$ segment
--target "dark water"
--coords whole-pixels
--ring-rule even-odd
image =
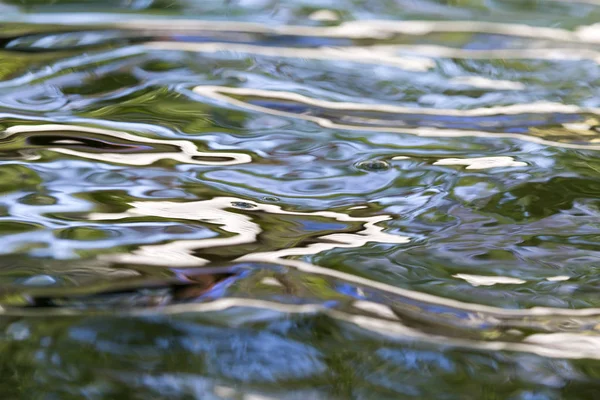
[[[600,399],[600,2],[593,0],[427,0],[35,1],[0,2],[0,391],[2,399],[522,399]]]

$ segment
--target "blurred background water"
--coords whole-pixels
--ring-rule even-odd
[[[596,0],[196,0],[23,0],[0,2],[0,391],[2,399],[520,399],[597,399],[600,388],[600,162],[600,3]]]

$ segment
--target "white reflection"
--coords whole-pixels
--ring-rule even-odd
[[[142,143],[173,146],[179,148],[179,152],[135,153],[122,154],[114,153],[93,153],[58,147],[48,147],[49,150],[60,153],[95,160],[136,166],[149,165],[159,160],[170,159],[188,164],[209,165],[232,165],[251,162],[251,158],[248,154],[219,152],[211,153],[198,151],[196,145],[189,141],[181,140],[154,139],[119,131],[82,126],[51,124],[43,124],[39,125],[18,125],[7,128],[3,133],[4,138],[23,133],[36,132],[46,132],[50,134],[63,131],[84,132],[106,136],[128,141],[134,144]],[[231,160],[220,160],[220,158],[230,158]],[[198,160],[194,157],[200,157],[205,160]],[[218,159],[210,162],[209,158]]]
[[[576,31],[577,35],[584,41],[595,43],[600,42],[600,23],[596,23],[588,26],[582,26],[577,28]],[[590,1],[596,1],[596,4],[600,4],[595,0],[587,0]]]
[[[600,114],[600,108],[583,108],[578,106],[544,102],[465,110],[445,109],[410,108],[384,104],[366,104],[343,102],[334,102],[309,98],[305,96],[294,93],[241,88],[231,88],[215,86],[196,86],[193,92],[244,109],[260,113],[309,121],[317,124],[325,128],[367,132],[379,132],[409,134],[426,137],[480,137],[516,139],[543,145],[574,149],[600,150],[600,145],[557,142],[526,134],[508,133],[496,133],[474,130],[426,127],[408,128],[392,126],[380,126],[352,125],[337,123],[327,118],[273,109],[250,103],[225,95],[224,93],[237,95],[284,99],[336,110],[359,111],[372,111],[399,114],[425,115],[474,116],[511,115],[532,113],[536,114],[557,113],[573,114],[588,113]]]
[[[595,118],[590,118],[585,121],[578,123],[567,123],[561,124],[564,128],[577,133],[581,135],[597,135],[593,128],[600,125],[600,121]]]
[[[358,326],[367,331],[398,340],[417,340],[451,347],[489,351],[507,351],[531,353],[546,357],[564,359],[600,359],[600,336],[595,333],[558,333],[534,334],[524,338],[521,342],[506,342],[499,340],[490,341],[471,339],[466,339],[430,334],[405,325],[395,318],[382,318],[352,314],[318,304],[287,304],[259,299],[229,297],[213,300],[208,302],[176,304],[161,308],[161,313],[168,314],[211,313],[223,311],[235,308],[242,310],[268,310],[274,319],[279,312],[282,316],[291,314],[304,315],[324,314],[334,319]],[[79,315],[81,310],[69,308],[54,308],[50,310],[37,308],[21,309],[6,309],[0,307],[0,312],[6,315],[32,316],[64,315]],[[130,309],[120,310],[119,315],[156,315],[156,309]],[[519,315],[521,319],[526,316],[541,315],[528,312],[532,310],[505,310]],[[393,311],[376,307],[385,314]],[[563,310],[575,314],[581,310]],[[365,305],[359,301],[355,301],[359,304],[358,308]],[[368,306],[370,312],[376,309]],[[251,315],[251,311],[244,313]],[[115,315],[111,309],[110,314]],[[449,302],[445,300],[441,304]]]
[[[337,311],[331,311],[339,319],[346,320],[368,330],[376,332],[386,336],[398,337],[402,339],[417,339],[435,344],[442,343],[446,346],[450,346],[489,351],[508,351],[532,353],[545,357],[566,359],[600,359],[600,336],[589,334],[537,334],[529,336],[522,342],[487,341],[464,339],[428,334],[406,326],[398,322],[384,320],[363,316],[349,316]]]
[[[168,20],[156,19],[119,21],[111,25],[122,29],[145,30],[149,29],[173,32],[198,31],[225,31],[285,35],[353,39],[389,39],[398,35],[405,35],[418,36],[441,32],[474,33],[482,33],[526,38],[568,42],[600,43],[600,35],[595,35],[596,25],[576,27],[573,31],[565,29],[483,21],[461,21],[391,20],[366,20],[348,21],[336,26],[328,27],[281,25],[268,25],[247,22],[192,20],[178,19],[175,26],[173,19]]]
[[[252,88],[237,88],[218,86],[202,85],[194,88],[195,92],[201,95],[224,101],[245,108],[277,115],[304,117],[305,116],[260,106],[236,99],[227,95],[264,98],[265,99],[277,99],[309,105],[326,109],[346,111],[373,112],[395,114],[428,115],[436,115],[466,117],[477,117],[501,115],[515,115],[532,113],[541,114],[563,113],[567,114],[596,113],[600,114],[600,108],[585,108],[574,105],[568,105],[560,103],[544,102],[517,104],[505,106],[496,106],[462,110],[458,109],[448,109],[417,107],[407,107],[390,104],[357,103],[351,102],[331,101],[314,98],[291,92],[258,89]],[[370,127],[361,127],[368,131]]]
[[[401,68],[407,70],[421,72],[432,68],[436,65],[431,59],[412,56],[398,56],[380,51],[376,52],[368,48],[352,47],[342,47],[338,48],[326,47],[314,49],[310,48],[286,47],[272,47],[242,44],[220,43],[196,43],[184,42],[159,41],[146,43],[144,46],[148,49],[185,51],[207,53],[214,53],[226,51],[281,58],[290,58],[320,60],[343,60],[366,64],[384,64]]]
[[[217,225],[225,231],[233,234],[232,236],[193,240],[181,240],[162,244],[142,246],[129,253],[101,256],[101,259],[120,262],[156,265],[189,266],[199,266],[208,262],[191,254],[192,250],[214,247],[232,246],[255,242],[257,236],[261,231],[260,227],[246,215],[224,210],[231,206],[231,202],[242,201],[238,199],[221,197],[205,201],[180,203],[170,202],[136,202],[129,204],[133,207],[122,214],[105,214],[93,213],[88,218],[92,220],[112,220],[143,216],[150,216],[174,219],[194,220]]]
[[[486,276],[466,274],[456,274],[452,276],[464,280],[474,286],[490,286],[498,284],[522,284],[527,282],[517,278],[501,276]]]
[[[243,400],[278,400],[277,398],[273,397],[267,397],[262,395],[256,394],[244,394],[243,396]]]
[[[283,285],[280,281],[275,278],[271,277],[264,277],[266,278],[261,279],[260,283],[271,286],[283,286]]]
[[[473,59],[488,60],[494,59],[567,61],[590,60],[600,64],[600,52],[591,49],[565,48],[530,48],[475,50],[455,48],[436,45],[385,45],[338,47],[301,48],[269,47],[236,43],[200,43],[165,41],[155,41],[144,44],[145,48],[161,50],[200,52],[206,53],[227,52],[227,51],[259,55],[263,56],[336,61],[343,60],[361,63],[393,66],[412,71],[425,71],[435,67],[435,63],[431,58]],[[467,84],[485,89],[502,90],[525,90],[525,85],[519,82],[505,81],[495,81],[479,77],[462,77],[451,80],[457,83]]]
[[[525,342],[540,345],[548,349],[552,349],[558,352],[575,356],[574,358],[600,358],[600,336],[596,334],[570,333],[548,333],[546,334],[534,334],[529,336],[524,339]]]
[[[331,211],[301,212],[284,211],[277,205],[260,203],[228,197],[218,197],[210,200],[180,203],[172,202],[130,202],[131,209],[123,213],[115,214],[106,214],[94,213],[89,215],[90,220],[116,220],[132,217],[147,216],[198,221],[218,225],[222,230],[234,234],[230,236],[196,240],[186,240],[174,241],[166,244],[142,246],[131,253],[104,256],[100,259],[131,263],[140,263],[156,265],[199,266],[208,262],[190,253],[197,249],[216,247],[232,246],[255,242],[262,229],[246,215],[226,210],[235,207],[236,203],[243,202],[254,211],[261,211],[272,214],[323,217],[343,222],[360,222],[364,229],[355,233],[328,234],[318,238],[324,242],[311,244],[306,247],[283,249],[274,252],[254,253],[239,258],[240,261],[249,258],[273,261],[277,262],[279,258],[290,256],[316,254],[326,250],[345,247],[360,247],[369,242],[390,243],[408,243],[409,237],[383,233],[383,228],[375,224],[391,219],[389,216],[361,217],[352,217],[346,214]]]
[[[339,17],[337,13],[331,10],[323,9],[314,12],[310,14],[308,18],[315,21],[326,22],[334,22],[339,20]]]
[[[527,309],[508,309],[459,301],[429,294],[401,288],[381,282],[375,281],[351,274],[338,271],[334,269],[326,268],[295,259],[277,259],[277,263],[306,273],[330,277],[351,283],[402,297],[425,304],[451,308],[458,310],[464,313],[468,313],[473,323],[495,323],[502,319],[510,319],[518,321],[526,317],[536,318],[541,317],[547,318],[553,317],[582,318],[586,317],[595,318],[600,317],[600,308],[571,309],[544,307],[535,307]],[[262,255],[254,255],[250,254],[237,259],[236,261],[260,262],[265,261]]]
[[[388,319],[399,320],[399,318],[393,311],[390,307],[385,305],[368,301],[361,300],[353,302],[353,307],[361,310],[369,312]]]
[[[325,314],[337,320],[344,321],[358,326],[368,331],[403,340],[418,340],[436,344],[442,343],[447,346],[488,351],[510,351],[531,353],[546,357],[576,359],[600,359],[600,336],[595,334],[573,333],[534,334],[527,337],[521,342],[488,341],[471,339],[465,339],[429,334],[407,326],[398,320],[382,319],[367,316],[350,314],[339,310],[328,308],[318,304],[305,304],[301,305],[285,304],[270,301],[241,298],[225,298],[206,303],[182,304],[174,305],[164,309],[165,313],[174,314],[196,312],[210,312],[226,310],[232,308],[255,308],[281,312],[287,314]],[[140,310],[134,314],[150,314],[154,310]]]
[[[584,48],[528,48],[506,49],[491,49],[477,50],[457,48],[435,45],[417,45],[395,44],[393,45],[376,45],[368,47],[375,52],[383,52],[393,54],[407,54],[416,55],[424,57],[460,59],[500,60],[504,59],[515,60],[525,60],[529,59],[536,60],[563,61],[592,60],[600,65],[600,52],[595,50]],[[494,87],[488,87],[492,89],[497,89]]]
[[[513,157],[502,156],[497,157],[487,157],[463,159],[454,158],[442,159],[437,161],[432,165],[465,165],[467,169],[475,170],[484,169],[504,167],[522,167],[528,165],[524,162],[514,161]]]
[[[553,277],[547,277],[546,280],[549,281],[554,281],[552,282],[561,281],[566,281],[570,279],[570,277],[568,276],[555,276]]]
[[[525,86],[523,83],[503,80],[495,80],[489,79],[479,76],[462,76],[450,80],[451,83],[461,84],[468,85],[473,87],[485,89],[500,90],[524,90]]]
[[[549,1],[560,3],[576,3],[585,4],[596,5],[600,5],[600,0],[551,0]]]
[[[223,398],[227,399],[228,398],[232,398],[236,395],[237,391],[233,388],[220,385],[215,385],[214,390],[215,394],[220,397]]]

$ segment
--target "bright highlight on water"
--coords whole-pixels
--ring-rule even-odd
[[[8,399],[534,399],[594,399],[600,390],[600,301],[598,285],[600,218],[600,6],[598,0],[482,1],[477,0],[315,1],[192,1],[134,0],[125,2],[29,1],[0,1],[0,264],[0,397]]]

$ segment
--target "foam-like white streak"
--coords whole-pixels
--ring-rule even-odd
[[[547,277],[546,280],[554,282],[561,281],[566,281],[570,279],[570,277],[568,276],[555,276],[553,277]]]
[[[443,110],[399,107],[390,105],[380,105],[339,102],[326,102],[291,93],[266,91],[255,89],[236,89],[213,86],[198,86],[193,89],[196,93],[242,109],[279,116],[309,121],[317,124],[325,128],[367,132],[380,132],[409,134],[426,137],[481,137],[515,139],[550,146],[574,149],[593,150],[600,150],[600,145],[557,142],[530,135],[510,133],[496,133],[474,130],[435,128],[431,127],[401,128],[390,126],[371,126],[342,124],[334,122],[326,118],[272,109],[235,99],[221,93],[239,94],[263,97],[268,93],[278,93],[280,98],[301,99],[307,104],[323,106],[327,103],[328,108],[334,109],[372,111],[395,113],[404,113],[432,115],[480,116],[504,114],[512,115],[524,113],[566,113],[570,114],[587,113],[600,113],[600,109],[590,109],[572,105],[565,105],[557,103],[543,103],[521,104],[503,107],[467,110]]]
[[[434,165],[465,165],[467,169],[475,170],[505,167],[522,167],[528,165],[524,162],[515,161],[512,157],[502,156],[497,157],[487,157],[475,158],[461,159],[455,158],[441,159],[435,162]]]
[[[388,39],[398,35],[410,35],[417,36],[440,32],[481,33],[557,41],[588,43],[600,43],[600,35],[593,35],[596,29],[595,25],[577,27],[572,31],[564,29],[532,26],[521,24],[499,23],[484,21],[443,21],[409,20],[400,21],[394,20],[368,20],[348,21],[336,26],[326,27],[283,25],[276,25],[270,26],[257,23],[220,21],[206,21],[180,19],[176,21],[160,19],[146,19],[142,20],[131,20],[114,22],[113,26],[124,29],[145,30],[149,29],[171,31],[225,31],[285,35],[353,39]]]
[[[219,152],[211,153],[198,151],[196,145],[189,141],[181,140],[154,139],[136,135],[121,131],[112,130],[73,125],[45,124],[38,125],[18,125],[7,128],[4,132],[4,137],[29,132],[46,132],[50,134],[61,131],[84,132],[107,136],[128,141],[135,144],[142,143],[173,146],[178,148],[181,152],[141,153],[118,154],[114,153],[93,153],[58,147],[49,147],[49,150],[64,154],[101,161],[130,165],[148,165],[163,159],[171,159],[187,164],[210,165],[233,165],[251,162],[251,156],[241,153]],[[231,160],[222,161],[197,160],[193,157],[212,158],[231,158]]]
[[[545,114],[560,113],[570,114],[589,113],[595,113],[600,114],[600,108],[585,108],[574,105],[566,105],[561,103],[545,102],[539,102],[461,110],[457,109],[420,108],[398,106],[391,104],[358,103],[322,100],[291,92],[245,88],[236,88],[205,85],[194,87],[194,92],[204,96],[226,101],[233,104],[263,112],[298,115],[251,104],[226,95],[254,97],[269,99],[278,99],[295,102],[327,109],[344,111],[377,112],[393,114],[434,115],[465,117],[479,117],[499,115],[515,115],[533,113]]]
[[[498,284],[522,284],[527,282],[517,278],[501,276],[487,276],[464,274],[456,274],[452,276],[464,280],[474,286],[490,286]]]
[[[173,219],[195,220],[217,225],[233,236],[194,240],[180,240],[158,245],[145,245],[130,253],[101,256],[102,259],[131,263],[142,263],[156,265],[199,266],[208,261],[191,255],[192,250],[204,248],[232,246],[255,242],[262,229],[246,215],[225,210],[234,207],[237,202],[243,202],[251,206],[252,210],[283,215],[312,216],[323,217],[345,222],[361,222],[364,229],[356,233],[331,234],[320,237],[324,242],[312,244],[306,247],[279,250],[276,257],[313,254],[334,248],[349,247],[359,247],[369,242],[392,243],[408,243],[409,237],[384,233],[383,228],[375,224],[389,219],[389,216],[380,216],[359,218],[351,217],[346,214],[329,211],[305,212],[294,212],[282,210],[278,205],[264,204],[228,197],[218,197],[210,200],[191,202],[134,202],[130,204],[132,208],[123,213],[104,214],[98,213],[90,214],[88,218],[92,220],[115,220],[139,216],[152,216]],[[269,252],[269,257],[274,256]]]
[[[149,49],[160,50],[171,50],[210,53],[215,53],[224,51],[242,53],[281,58],[291,58],[321,60],[343,60],[366,64],[385,64],[401,68],[406,70],[419,72],[426,71],[434,67],[435,63],[430,59],[416,56],[398,56],[381,52],[376,53],[366,48],[331,48],[327,47],[315,49],[309,48],[270,47],[244,44],[218,43],[196,43],[163,41],[148,42],[144,46]]]
[[[527,87],[523,83],[503,80],[497,80],[489,79],[479,76],[464,76],[460,77],[454,78],[449,81],[452,83],[464,85],[468,85],[473,87],[485,89],[500,90],[523,90]]]

